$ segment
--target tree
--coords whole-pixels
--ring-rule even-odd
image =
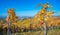
[[[47,21],[51,19],[49,19],[52,15],[53,14],[54,14],[52,11],[51,7],[49,5],[48,1],[46,4],[41,4],[37,6],[42,6],[42,9],[40,11],[40,19],[41,21],[44,25],[44,35],[47,35],[47,30],[46,32],[47,28]],[[50,12],[48,10],[49,6],[50,8]]]
[[[8,28],[7,26],[8,30],[7,32],[10,33],[10,31],[8,31],[12,28],[11,27],[12,24],[15,30],[17,27],[16,22],[17,24],[17,17],[14,11],[14,9],[9,9],[8,11],[8,15],[6,19],[6,20],[8,23]],[[9,35],[9,34],[8,33],[8,35]]]

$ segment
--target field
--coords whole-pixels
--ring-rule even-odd
[[[27,32],[23,32],[13,33],[10,35],[44,35],[43,31],[31,31]],[[47,35],[60,35],[60,29],[52,29],[54,30],[49,30],[47,31]],[[7,34],[2,34],[5,35]]]
[[[38,30],[40,31],[34,31],[22,32],[11,33],[11,35],[44,35],[44,31]],[[28,22],[29,24],[29,19],[25,19],[23,20],[19,20],[17,25],[20,27],[26,24],[28,25],[26,25],[27,29],[29,29],[29,25]],[[57,27],[56,29],[50,30],[47,31],[47,35],[60,35],[60,28],[58,29]],[[53,20],[55,24],[59,23],[58,25],[59,27],[60,21],[60,17],[53,17]],[[3,35],[8,35],[5,33],[3,33]],[[22,22],[23,22],[23,23],[22,24]],[[25,23],[26,22],[28,23]],[[13,27],[13,26],[12,25],[12,27]],[[27,26],[28,26],[28,27],[27,28]],[[39,28],[39,27],[38,26],[38,28]],[[35,28],[34,27],[34,29],[35,29]]]

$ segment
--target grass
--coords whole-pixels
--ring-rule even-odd
[[[17,33],[12,33],[12,35],[44,35],[43,31],[37,31],[29,32],[31,31],[27,32],[23,32]],[[47,35],[60,35],[60,29],[56,29],[52,30],[49,30],[47,31]],[[5,33],[4,35],[6,35]]]
[[[35,31],[33,32],[26,32],[16,33],[14,34],[21,35],[44,35],[43,30],[42,32],[40,31]],[[47,35],[60,35],[60,29],[53,29],[55,30],[51,30],[47,31]],[[14,35],[13,33],[12,35]]]

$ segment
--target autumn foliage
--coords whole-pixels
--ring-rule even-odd
[[[3,23],[3,21],[0,21],[0,26],[1,28],[1,25],[4,30],[7,29],[9,21],[11,22],[10,28],[12,29],[10,30],[17,30],[15,29],[22,31],[20,30],[28,29],[26,30],[34,29],[32,30],[37,29],[45,28],[44,27],[44,15],[46,15],[45,21],[46,19],[47,28],[49,28],[53,26],[54,27],[60,26],[60,17],[58,18],[57,16],[56,18],[51,16],[55,13],[51,11],[47,11],[46,9],[46,12],[44,12],[44,9],[47,8],[47,4],[45,5],[41,5],[44,7],[32,18],[27,18],[18,20],[18,18],[15,13],[14,10],[15,9],[9,9],[8,12],[8,16],[6,18],[6,23]]]

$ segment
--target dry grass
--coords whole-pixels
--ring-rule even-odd
[[[24,32],[12,34],[13,35],[44,35],[43,30],[42,32],[40,31],[37,31],[33,32]],[[49,30],[47,33],[47,35],[60,35],[60,29],[57,29],[53,30]]]

